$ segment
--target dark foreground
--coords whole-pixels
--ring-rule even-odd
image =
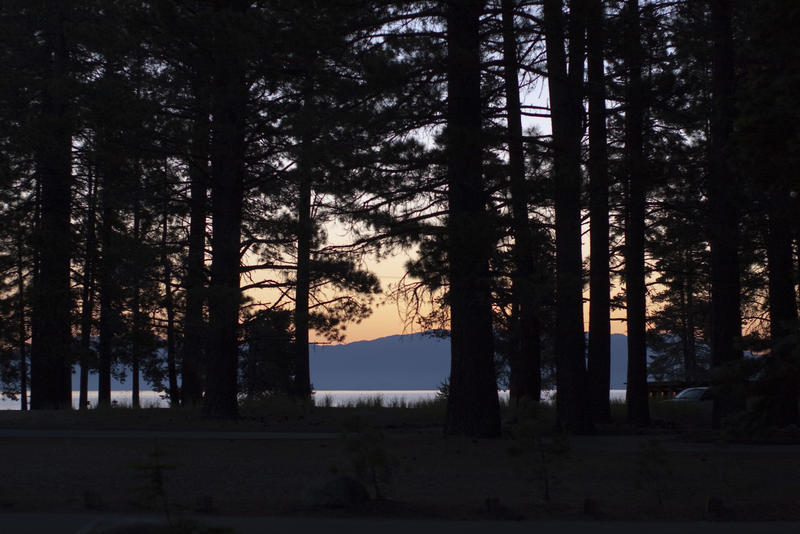
[[[413,520],[403,519],[282,517],[275,516],[225,517],[196,516],[182,524],[176,524],[171,529],[161,518],[150,516],[128,516],[101,514],[0,514],[0,525],[4,532],[35,534],[67,533],[84,534],[118,533],[155,534],[178,532],[196,532],[250,534],[261,534],[267,532],[310,534],[328,533],[371,534],[378,532],[382,534],[468,534],[489,533],[501,530],[505,534],[540,532],[564,534],[638,534],[645,531],[649,534],[672,534],[679,528],[685,533],[723,534],[795,534],[800,528],[799,522],[755,522],[719,523],[693,521],[680,523],[670,522],[645,522],[619,521],[609,522],[587,521],[508,521],[501,524],[495,521],[480,520],[476,521]]]
[[[545,521],[581,532],[587,524],[605,528],[642,528],[635,522],[645,520],[651,532],[663,522],[702,522],[705,533],[734,521],[749,533],[747,521],[772,521],[758,528],[785,528],[774,521],[800,521],[800,446],[795,439],[743,441],[676,424],[642,431],[610,426],[593,436],[568,437],[554,434],[547,413],[511,419],[503,439],[481,440],[443,437],[436,406],[417,409],[366,407],[347,409],[269,408],[248,411],[238,422],[205,421],[190,412],[163,410],[112,410],[101,414],[0,412],[0,532],[33,532],[52,519],[64,528],[47,532],[74,532],[85,522],[108,515],[124,520],[143,515],[176,521],[200,515],[208,525],[235,526],[238,532],[262,532],[287,522],[299,522],[310,530],[331,519],[349,532],[372,531],[387,519],[414,530],[445,532],[450,528],[483,530],[483,525],[500,521],[506,531]],[[368,494],[362,499],[335,485],[340,480],[357,480]]]

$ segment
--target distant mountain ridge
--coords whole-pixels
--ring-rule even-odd
[[[412,334],[396,335],[365,341],[358,341],[340,345],[310,345],[310,367],[312,384],[316,390],[402,390],[437,389],[450,373],[450,341],[448,337],[435,336],[429,333],[416,333]],[[621,334],[613,334],[611,338],[611,389],[624,389],[627,370],[627,337]],[[130,390],[131,380],[129,375],[124,382],[112,378],[112,391]],[[97,373],[89,376],[89,391],[97,390]],[[79,388],[79,375],[76,371],[72,376],[72,387],[76,392]],[[141,378],[142,390],[149,390],[152,386]]]
[[[368,341],[360,341],[339,345],[312,345],[310,349],[310,362],[311,380],[316,390],[354,389],[359,390],[437,389],[449,375],[450,365],[450,338],[435,337],[426,333],[411,334],[390,336]]]
[[[437,389],[449,375],[450,365],[450,343],[448,337],[437,337],[427,333],[410,334],[389,336],[368,341],[361,341],[340,345],[312,345],[310,352],[311,379],[315,388],[321,390],[354,389],[381,390],[404,389]],[[627,375],[627,337],[621,334],[612,334],[611,339],[611,389],[624,389]]]

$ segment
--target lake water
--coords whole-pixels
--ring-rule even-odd
[[[315,392],[314,399],[316,404],[337,407],[345,406],[363,401],[374,402],[379,398],[382,405],[387,406],[402,404],[409,405],[434,399],[438,391],[433,390],[328,390]],[[169,406],[168,400],[159,393],[151,391],[141,391],[140,396],[141,405],[146,408],[158,407],[165,408]],[[112,402],[116,401],[118,406],[131,406],[132,391],[112,391]],[[0,395],[0,410],[18,410],[20,406],[20,400],[12,400]],[[611,390],[610,395],[611,401],[625,401],[625,390]],[[97,391],[90,391],[88,395],[89,401],[92,407],[96,406],[98,395]],[[543,392],[543,398],[547,401],[552,401],[555,391],[551,390]],[[73,408],[78,408],[79,392],[73,391],[72,396]],[[498,391],[501,402],[508,400],[508,391]]]

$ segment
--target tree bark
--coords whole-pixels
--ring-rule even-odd
[[[311,245],[313,226],[311,206],[313,164],[313,135],[311,122],[313,119],[311,82],[307,80],[305,89],[299,136],[300,142],[298,162],[297,220],[297,259],[295,301],[295,335],[294,382],[292,386],[292,394],[300,398],[311,398],[311,389],[309,358],[309,295],[311,279],[310,265],[311,261]]]
[[[697,376],[697,364],[695,334],[696,329],[694,320],[695,314],[694,291],[694,278],[691,271],[695,266],[689,264],[688,257],[685,263],[687,271],[685,277],[685,304],[684,331],[684,378],[687,383],[696,380]]]
[[[537,299],[534,287],[535,253],[528,212],[528,198],[525,177],[524,157],[518,75],[517,45],[514,24],[515,0],[502,0],[504,77],[506,98],[510,185],[512,201],[514,245],[514,272],[512,276],[512,312],[510,371],[510,394],[513,402],[517,404],[526,399],[538,403],[541,395],[541,365],[540,326],[537,314]]]
[[[180,407],[180,394],[177,377],[175,330],[175,316],[172,277],[172,266],[168,251],[169,243],[168,239],[169,235],[168,202],[165,198],[162,225],[161,259],[163,272],[164,294],[164,307],[166,314],[166,331],[168,386],[171,407]],[[165,191],[168,191],[168,184],[165,184]]]
[[[94,273],[96,257],[96,198],[97,190],[96,181],[93,173],[89,171],[87,189],[87,221],[86,226],[84,267],[82,284],[81,311],[80,366],[79,393],[79,410],[86,410],[88,406],[88,380],[90,364],[89,357],[91,349],[91,335],[94,310],[94,296],[95,286]]]
[[[122,282],[120,278],[121,267],[125,262],[121,234],[125,230],[120,220],[120,213],[125,203],[120,191],[127,180],[122,127],[118,117],[104,117],[97,121],[95,135],[96,174],[101,183],[99,197],[101,217],[100,236],[101,253],[98,270],[100,315],[99,321],[98,366],[98,407],[111,407],[112,367],[121,327]],[[119,83],[120,69],[114,57],[106,57],[103,83],[107,89],[115,87]],[[98,102],[96,113],[105,115],[110,112],[103,102]],[[107,97],[107,93],[98,96]]]
[[[559,426],[571,432],[587,432],[592,424],[587,404],[584,330],[582,305],[581,200],[581,147],[583,112],[583,82],[585,11],[585,0],[575,0],[571,3],[569,65],[568,71],[564,43],[564,17],[561,0],[544,0],[543,5],[544,27],[546,44],[548,79],[551,107],[554,157],[556,249],[556,321],[555,344],[557,375],[557,417]]]
[[[208,206],[207,196],[209,172],[209,109],[208,78],[201,69],[195,75],[193,87],[196,110],[194,118],[190,148],[189,174],[190,180],[190,214],[189,247],[186,269],[185,287],[186,291],[186,304],[183,348],[181,362],[181,376],[182,380],[181,403],[189,405],[198,405],[202,399],[203,338],[206,327],[203,315],[206,281],[205,258],[206,221]]]
[[[141,290],[137,285],[134,290],[134,297],[132,305],[133,309],[133,333],[131,374],[132,401],[131,406],[136,409],[141,408],[140,395],[141,386],[139,377],[140,373],[141,351],[141,343],[140,339],[142,324],[142,316],[140,300]]]
[[[141,357],[141,340],[143,325],[141,305],[142,277],[141,270],[137,262],[132,266],[133,282],[133,293],[131,305],[133,317],[132,348],[131,352],[132,360],[131,364],[132,382],[132,408],[140,409],[140,382],[139,378]],[[141,242],[141,215],[139,174],[137,168],[136,187],[134,195],[134,217],[133,226],[134,246],[138,246]]]
[[[646,180],[643,151],[643,130],[642,53],[638,0],[628,0],[626,7],[626,25],[627,77],[625,123],[625,153],[628,191],[625,223],[625,273],[628,357],[626,402],[628,411],[627,418],[629,423],[639,426],[649,425],[649,411],[647,381],[646,314],[645,259],[645,234]]]
[[[71,309],[70,280],[71,234],[70,211],[72,175],[71,170],[71,126],[68,92],[68,53],[64,29],[65,10],[69,8],[60,2],[50,2],[45,21],[44,37],[49,59],[41,105],[39,140],[36,153],[36,167],[40,190],[40,217],[36,244],[39,269],[34,290],[31,354],[31,409],[69,409],[71,405]]]
[[[711,0],[711,26],[713,45],[712,70],[712,118],[711,123],[709,192],[710,218],[709,222],[711,253],[711,345],[712,367],[717,368],[742,359],[739,254],[739,216],[735,192],[737,188],[736,180],[729,166],[727,151],[733,123],[734,69],[732,26],[732,0]],[[744,398],[729,394],[715,397],[712,422],[717,429],[721,424],[722,419],[744,409]]]
[[[109,407],[111,403],[111,373],[114,338],[117,332],[117,311],[114,306],[118,293],[118,277],[115,272],[118,266],[119,258],[115,226],[117,208],[113,189],[112,170],[113,165],[109,161],[111,149],[103,141],[99,141],[98,154],[98,173],[102,178],[103,184],[100,195],[100,199],[102,215],[100,232],[101,254],[98,271],[100,312],[99,323],[98,363],[98,407]]]
[[[451,370],[445,432],[451,434],[479,437],[494,437],[500,434],[499,407],[493,357],[494,353],[490,299],[489,259],[493,241],[493,234],[486,209],[487,195],[483,188],[482,161],[480,75],[481,71],[479,21],[485,3],[481,0],[459,1],[452,0],[447,3],[447,73],[448,83],[447,124],[448,200],[449,204],[448,231],[448,252],[450,287],[449,301],[451,316]]]
[[[17,277],[17,289],[18,341],[19,361],[20,383],[20,408],[23,412],[28,410],[28,374],[27,361],[28,353],[26,344],[27,338],[26,318],[27,314],[27,300],[25,296],[25,264],[23,250],[24,252],[24,238],[21,225],[18,231],[16,247],[17,251],[16,273]]]
[[[298,237],[295,303],[295,356],[293,394],[298,397],[305,398],[310,398],[311,392],[309,357],[309,307],[310,273],[311,217],[310,211],[311,181],[306,168],[300,170],[300,181],[298,189]]]
[[[589,322],[588,366],[590,404],[593,408],[593,417],[596,422],[611,422],[610,401],[610,314],[609,191],[606,116],[606,94],[604,68],[604,28],[605,12],[603,0],[591,0],[587,19],[587,52],[589,107],[589,158],[588,167],[590,186],[590,299]]]
[[[248,1],[215,1],[213,28],[214,36],[213,62],[211,167],[212,257],[209,296],[209,316],[207,360],[208,364],[206,393],[203,410],[206,416],[232,418],[238,417],[237,393],[238,349],[238,318],[241,299],[240,284],[240,248],[244,176],[245,170],[245,125],[247,94],[244,59],[241,50],[237,45],[237,23],[247,10]]]
[[[768,200],[768,231],[767,246],[771,349],[770,362],[777,374],[774,394],[775,398],[771,416],[773,424],[781,427],[800,424],[798,409],[798,371],[792,361],[794,347],[791,337],[797,330],[797,310],[795,284],[793,277],[793,262],[790,190],[779,179],[770,192]]]

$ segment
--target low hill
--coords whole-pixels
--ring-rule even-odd
[[[448,376],[450,367],[450,343],[448,338],[437,337],[427,333],[410,334],[390,336],[367,341],[360,341],[339,345],[311,345],[310,350],[311,380],[316,390],[396,390],[437,389]],[[611,336],[611,389],[625,389],[627,354],[626,335],[616,334]],[[112,379],[112,391],[130,390],[131,380],[129,375],[124,382]],[[97,390],[97,374],[91,374],[89,380],[89,390]],[[79,376],[76,371],[72,377],[72,387],[76,392],[79,388]],[[152,387],[142,378],[142,389],[147,390]]]
[[[378,339],[331,346],[312,346],[310,353],[311,378],[315,388],[321,390],[354,389],[382,390],[401,389],[437,389],[450,373],[450,344],[448,338],[437,337],[424,333],[391,336]],[[611,336],[611,389],[624,389],[627,370],[627,339],[625,335],[617,334]]]
[[[311,380],[316,390],[337,390],[342,389],[365,390],[437,389],[448,376],[450,368],[450,338],[435,337],[428,334],[418,333],[391,336],[368,341],[361,341],[340,345],[315,345],[311,347],[310,356]]]

